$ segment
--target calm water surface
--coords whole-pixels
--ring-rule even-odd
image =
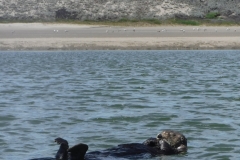
[[[56,51],[54,52],[0,52],[0,154],[2,160],[25,160],[38,157],[54,157],[58,147],[54,142],[55,137],[62,137],[68,140],[71,145],[82,142],[89,145],[89,151],[100,150],[114,146],[121,143],[141,142],[150,137],[154,137],[161,131],[165,129],[172,129],[182,132],[188,139],[189,150],[186,155],[165,156],[154,158],[154,160],[215,159],[240,159],[240,107],[240,51],[76,51],[70,52]]]

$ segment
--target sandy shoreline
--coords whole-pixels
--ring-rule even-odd
[[[153,38],[148,38],[89,38],[66,38],[62,39],[56,38],[47,38],[49,39],[41,38],[37,38],[15,39],[0,39],[0,50],[160,50],[164,49],[171,50],[178,50],[185,49],[189,50],[204,49],[240,49],[240,38],[233,37],[229,38],[223,38],[215,37],[203,38],[199,39],[198,37],[173,38]]]
[[[33,24],[0,24],[0,50],[157,50],[166,49],[170,50],[183,49],[191,50],[200,49],[240,49],[240,29],[238,26],[232,27],[198,27],[174,26],[146,27],[115,27],[103,26],[71,25],[65,24],[61,25],[57,24],[45,24],[35,23]]]

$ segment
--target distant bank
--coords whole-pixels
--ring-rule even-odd
[[[195,27],[189,26],[163,26],[147,27],[105,26],[58,24],[24,23],[10,23],[6,24],[0,24],[0,50],[160,50],[164,49],[169,50],[181,50],[214,49],[240,49],[240,26],[207,26],[199,26]]]
[[[22,22],[37,21],[45,21],[68,20],[93,21],[106,21],[131,20],[145,20],[143,19],[151,20],[153,19],[162,21],[168,19],[210,19],[212,22],[225,20],[238,22],[240,19],[240,0],[0,0],[0,22],[11,22],[18,21]]]

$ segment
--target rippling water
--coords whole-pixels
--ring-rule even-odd
[[[82,142],[88,144],[90,151],[106,149],[121,143],[142,142],[147,138],[155,136],[164,129],[172,129],[182,132],[188,139],[189,149],[187,155],[163,156],[154,159],[174,160],[179,159],[240,159],[239,151],[240,123],[239,119],[240,113],[240,51],[77,51],[69,52],[56,51],[54,52],[0,52],[0,151],[1,159],[6,160],[27,159],[39,157],[54,157],[58,147],[54,142],[55,137],[62,137],[67,139],[71,145]]]

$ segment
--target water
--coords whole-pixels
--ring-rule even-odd
[[[240,116],[240,76],[239,72],[240,66],[240,51],[75,51],[34,52],[0,52],[0,154],[2,160],[29,159],[39,157],[54,157],[58,147],[54,142],[54,138],[61,137],[67,139],[71,145],[82,142],[89,145],[89,151],[101,150],[121,143],[142,142],[147,138],[156,136],[159,132],[165,129],[172,129],[182,132],[188,139],[189,150],[186,155],[165,156],[154,158],[154,160],[199,159],[239,159]]]

